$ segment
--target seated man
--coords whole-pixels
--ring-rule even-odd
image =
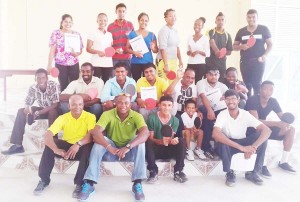
[[[135,86],[136,86],[136,84],[135,80],[127,76],[128,72],[128,71],[126,63],[120,62],[114,66],[114,74],[115,76],[107,81],[104,86],[101,96],[102,102],[102,104],[104,111],[109,110],[115,107],[115,98],[121,93],[125,93],[127,85],[131,84]],[[134,103],[136,99],[136,93],[131,97],[132,107],[135,111],[136,110],[136,106]]]
[[[245,85],[243,81],[238,80],[237,69],[233,67],[228,67],[230,68],[226,69],[225,77],[225,81],[224,84],[229,88],[227,89],[232,89],[237,91],[238,92],[240,97],[239,108],[244,109],[246,102],[248,97],[247,96],[248,90]]]
[[[203,115],[202,125],[201,129],[203,130],[204,134],[202,148],[208,158],[214,159],[215,154],[211,144],[210,143],[212,140],[212,134],[213,126],[217,116],[222,110],[226,108],[226,104],[223,99],[223,96],[226,90],[228,90],[226,85],[218,81],[220,75],[219,70],[215,67],[207,67],[206,79],[199,80],[196,85],[199,97],[198,104],[199,109]]]
[[[151,94],[152,98],[154,97],[154,100],[156,100],[156,106],[158,102],[158,101],[168,87],[168,86],[167,82],[163,79],[157,76],[156,75],[156,68],[154,64],[152,63],[148,63],[145,68],[144,71],[144,77],[140,78],[137,82],[137,99],[136,99],[139,109],[139,111],[143,116],[146,122],[150,114],[156,113],[158,109],[156,107],[153,109],[147,109],[147,103],[145,102],[146,98],[149,98],[149,93],[147,93],[147,91],[152,92],[156,92],[156,94]]]
[[[44,188],[48,186],[50,182],[50,175],[54,166],[55,160],[55,156],[63,158],[67,160],[78,160],[79,162],[78,168],[74,180],[74,184],[76,184],[75,190],[73,192],[73,197],[77,198],[81,190],[82,183],[83,177],[88,165],[88,161],[90,152],[92,148],[92,141],[91,136],[89,133],[94,127],[96,122],[95,117],[93,114],[83,111],[84,105],[83,98],[78,95],[72,95],[69,99],[69,106],[70,112],[69,112],[58,117],[45,134],[45,148],[40,162],[38,175],[41,179],[38,184],[34,191],[34,195],[39,195],[43,192]],[[62,139],[54,138],[52,137],[56,134],[63,129],[63,134]]]
[[[288,173],[296,174],[296,170],[293,169],[288,163],[288,158],[294,142],[295,128],[288,123],[281,121],[267,121],[266,119],[270,112],[274,111],[281,120],[283,114],[282,110],[277,100],[271,97],[273,93],[274,83],[271,81],[264,81],[261,85],[260,91],[260,95],[255,95],[249,98],[247,101],[245,108],[247,110],[254,116],[257,118],[270,128],[272,131],[271,135],[269,139],[283,141],[283,152],[281,160],[279,163],[279,167],[285,171],[290,172]],[[266,166],[264,166],[261,173],[263,177],[270,178],[272,175],[268,170]]]
[[[91,133],[95,144],[94,145],[90,157],[90,163],[84,177],[85,184],[82,186],[82,190],[79,196],[79,200],[86,201],[95,190],[93,185],[98,182],[98,179],[100,175],[100,164],[102,160],[107,161],[134,161],[134,166],[133,173],[131,177],[133,183],[132,190],[136,201],[141,201],[146,200],[142,188],[141,181],[146,178],[145,149],[144,142],[148,139],[149,133],[147,126],[142,116],[138,113],[130,109],[131,107],[131,102],[130,97],[122,94],[116,97],[116,108],[110,110],[103,113],[94,129]]]
[[[267,140],[271,132],[269,128],[258,120],[245,110],[238,108],[239,96],[237,92],[233,90],[228,90],[225,94],[225,101],[228,108],[219,113],[213,131],[213,137],[216,141],[216,148],[219,156],[221,157],[223,165],[223,171],[227,172],[226,177],[226,185],[231,186],[235,185],[236,177],[234,171],[230,169],[231,165],[231,159],[234,154],[241,152],[243,152],[246,159],[251,157],[251,155],[257,153],[257,156],[254,169],[253,171],[245,173],[245,178],[250,181],[258,185],[260,185],[264,182],[258,177],[257,173],[261,170],[263,163],[267,144]],[[254,127],[258,131],[246,136],[246,135],[247,127]]]
[[[150,133],[149,138],[146,143],[146,159],[148,164],[146,168],[150,171],[150,175],[147,181],[149,183],[153,183],[157,181],[158,177],[158,168],[155,162],[157,158],[158,159],[165,159],[174,158],[176,159],[176,163],[174,167],[174,180],[183,183],[188,180],[183,171],[184,165],[185,152],[185,148],[186,148],[184,139],[181,137],[175,137],[175,134],[178,128],[179,121],[175,116],[171,115],[171,113],[173,106],[173,101],[172,97],[168,96],[162,96],[159,101],[159,111],[156,113],[149,116],[147,123]],[[169,125],[173,129],[173,133],[171,137],[166,144],[163,140],[163,135],[161,134],[161,130],[163,125]]]
[[[60,107],[63,114],[69,111],[68,106],[68,101],[70,97],[74,94],[78,94],[79,95],[83,98],[85,110],[95,115],[97,121],[102,113],[102,108],[100,102],[100,97],[104,84],[102,80],[100,78],[93,76],[94,72],[94,68],[92,64],[87,62],[81,65],[81,73],[82,77],[77,80],[71,82],[63,92],[61,93],[60,98]],[[91,90],[96,92],[89,93],[91,92]]]
[[[7,150],[0,152],[5,155],[9,155],[19,153],[23,153],[24,149],[22,145],[26,122],[32,125],[32,121],[38,119],[48,119],[48,125],[51,125],[58,116],[57,108],[59,101],[60,86],[56,82],[48,80],[48,74],[47,70],[43,69],[38,69],[35,73],[35,78],[36,84],[33,84],[29,89],[25,101],[25,108],[19,109],[15,120],[10,140],[10,143],[14,144]],[[40,107],[32,106],[36,102]]]

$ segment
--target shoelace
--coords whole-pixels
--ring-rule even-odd
[[[88,193],[88,192],[90,185],[88,183],[84,183],[82,186],[82,193]]]
[[[139,183],[135,185],[136,192],[138,193],[142,193],[142,187],[140,183]]]

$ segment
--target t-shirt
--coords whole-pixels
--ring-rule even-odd
[[[239,109],[239,113],[236,119],[232,118],[229,113],[228,109],[221,111],[217,117],[214,127],[217,127],[221,129],[222,133],[228,137],[228,138],[237,139],[242,139],[246,137],[246,132],[248,127],[252,127],[256,128],[262,123],[252,115],[248,112],[242,109]]]
[[[266,120],[267,117],[271,111],[275,111],[273,112],[278,113],[282,112],[282,110],[278,102],[275,98],[270,98],[268,101],[267,106],[263,108],[261,105],[260,100],[260,96],[258,95],[254,95],[247,100],[245,108],[247,111],[253,110],[257,111],[258,115],[258,118],[262,120]]]
[[[159,77],[156,77],[156,81],[154,85],[154,87],[156,87],[157,96],[157,100],[159,100],[161,96],[162,96],[164,91],[168,88],[168,86],[167,82],[163,79]],[[137,85],[137,92],[140,93],[141,93],[141,87],[152,87],[148,81],[147,81],[146,77],[144,77],[140,78],[137,82],[136,87]]]
[[[188,112],[184,112],[181,116],[183,123],[186,128],[193,128],[194,126],[194,121],[197,116],[198,116],[197,112],[194,112],[192,117],[191,117],[186,113]]]
[[[258,25],[256,30],[253,32],[253,36],[256,40],[256,42],[254,46],[244,51],[245,50],[240,50],[241,60],[247,60],[255,58],[257,58],[263,55],[265,51],[265,43],[267,39],[271,38],[271,34],[269,30],[266,26],[262,25]],[[242,28],[237,32],[235,39],[235,41],[237,41],[241,43],[242,44],[246,44],[251,35],[251,32],[247,31],[247,26]]]
[[[188,60],[188,64],[205,64],[205,58],[210,56],[210,46],[208,37],[204,35],[198,40],[196,41],[194,41],[193,36],[192,34],[188,39],[187,44],[187,50],[189,50],[193,52],[197,51],[201,51],[205,52],[206,56],[200,55],[201,54],[196,54],[194,57],[190,56],[189,56]]]
[[[62,130],[63,130],[63,134],[62,139],[67,142],[71,144],[74,144],[83,138],[84,138],[88,131],[94,128],[96,121],[96,119],[95,115],[85,111],[82,111],[82,113],[78,119],[76,119],[72,116],[71,112],[66,113],[58,117],[54,122],[54,123],[47,129],[53,133],[53,136]]]
[[[179,36],[176,28],[174,27],[171,28],[166,25],[162,27],[158,34],[158,40],[159,50],[163,49],[166,51],[167,55],[167,59],[177,59],[177,49],[179,46]],[[161,51],[160,51],[159,51],[157,55],[157,59],[162,59]]]
[[[163,137],[161,133],[161,129],[163,125],[158,116],[158,111],[157,113],[150,115],[147,121],[147,124],[149,131],[153,131],[154,133],[154,138],[157,139],[162,139]],[[167,124],[168,125],[172,127],[174,133],[176,133],[179,125],[179,121],[175,116],[171,116],[171,117]]]
[[[129,114],[127,118],[122,122],[117,113],[117,112],[116,108],[110,110],[103,113],[98,121],[96,125],[98,125],[105,130],[108,138],[112,140],[117,147],[121,147],[127,144],[128,144],[128,142],[132,140],[137,133],[138,130],[143,127],[147,125],[146,124],[142,115],[132,110],[129,111]]]

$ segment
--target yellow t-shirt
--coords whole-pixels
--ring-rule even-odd
[[[154,85],[156,87],[157,95],[157,100],[159,100],[161,96],[162,96],[164,91],[168,88],[168,86],[167,82],[163,79],[159,77],[156,77],[156,81]],[[140,78],[137,82],[137,92],[140,93],[141,91],[141,87],[152,87],[145,77]]]
[[[95,115],[85,111],[82,111],[82,112],[81,116],[77,119],[76,119],[71,115],[71,111],[58,117],[54,122],[48,129],[50,131],[55,135],[56,134],[62,130],[63,130],[63,134],[62,139],[67,142],[71,144],[74,144],[83,138],[84,138],[88,131],[94,128],[96,123],[96,119]]]

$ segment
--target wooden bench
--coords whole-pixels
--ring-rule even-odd
[[[22,69],[24,70],[18,69],[9,69],[11,70],[5,69],[0,69],[0,78],[3,78],[3,97],[5,102],[7,98],[7,88],[6,77],[10,77],[14,75],[35,75],[36,70],[30,69],[26,70]]]

